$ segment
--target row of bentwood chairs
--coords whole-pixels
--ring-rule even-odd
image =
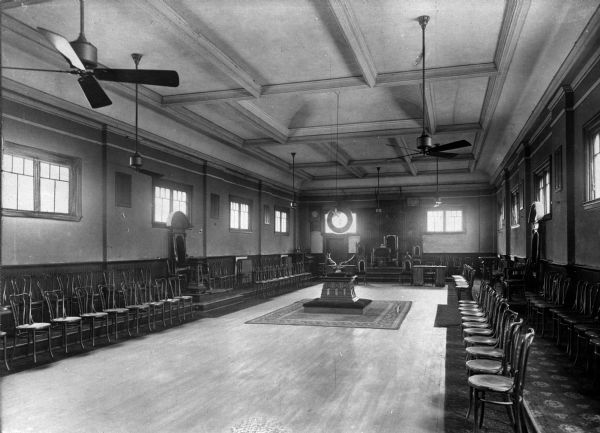
[[[32,290],[9,294],[9,299],[14,325],[11,361],[14,359],[19,340],[26,339],[27,343],[25,355],[29,355],[31,342],[33,347],[32,353],[34,363],[37,363],[37,343],[43,342],[50,356],[54,358],[52,347],[53,329],[59,329],[65,353],[68,353],[68,337],[75,329],[80,347],[84,349],[84,325],[86,325],[92,346],[96,344],[96,331],[104,329],[106,340],[110,342],[110,326],[112,326],[114,340],[118,339],[118,327],[121,323],[126,329],[127,335],[131,336],[130,321],[135,320],[136,335],[140,333],[140,322],[145,321],[149,331],[156,330],[157,321],[162,322],[163,328],[173,324],[173,315],[180,324],[186,320],[186,313],[193,317],[193,297],[181,293],[181,279],[175,276],[151,280],[124,274],[119,285],[115,285],[114,280],[108,279],[102,284],[84,287],[70,287],[68,291],[76,297],[77,314],[70,308],[72,299],[64,294],[68,292],[59,284],[59,289],[45,290],[37,283],[43,299],[41,307],[35,302]],[[0,330],[5,368],[10,370],[7,354],[7,332]],[[44,340],[40,342],[39,335],[45,335]],[[41,322],[33,318],[42,317]],[[42,318],[47,317],[47,321]]]
[[[527,363],[532,342],[535,334],[532,328],[525,330],[523,326],[523,319],[519,319],[518,314],[510,308],[509,304],[502,294],[486,281],[483,280],[474,300],[459,300],[458,308],[462,321],[461,327],[466,354],[466,365],[469,389],[469,406],[466,417],[473,413],[473,431],[478,433],[483,424],[486,403],[505,407],[514,430],[519,433],[524,431],[524,416],[523,393]]]

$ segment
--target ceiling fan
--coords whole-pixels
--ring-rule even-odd
[[[86,40],[84,33],[84,0],[80,0],[80,35],[75,41],[70,42],[58,33],[40,27],[36,28],[67,61],[71,69],[67,70],[59,70],[19,67],[2,67],[5,69],[68,73],[78,75],[78,81],[84,93],[92,108],[100,108],[113,104],[100,85],[97,80],[152,85],[175,87],[179,86],[179,77],[177,71],[167,70],[149,70],[97,68],[97,48]]]
[[[445,158],[452,158],[458,155],[457,153],[451,153],[446,151],[472,146],[467,140],[460,140],[444,144],[432,144],[432,138],[427,132],[425,126],[425,103],[426,105],[425,93],[425,30],[430,18],[429,16],[424,15],[417,18],[422,30],[422,51],[417,61],[422,61],[422,130],[421,134],[417,139],[417,148],[414,152],[393,159],[402,158],[406,156],[419,155],[419,154]]]

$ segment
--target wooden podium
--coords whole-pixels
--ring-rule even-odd
[[[363,310],[371,301],[370,299],[361,299],[356,296],[354,288],[354,282],[357,275],[347,275],[340,273],[339,275],[332,274],[324,278],[321,297],[312,300],[303,304],[304,308],[304,312],[311,313],[359,314],[362,314]]]

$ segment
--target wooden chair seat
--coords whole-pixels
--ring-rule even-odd
[[[18,325],[15,329],[22,330],[42,330],[47,329],[51,327],[51,323],[39,322],[35,322],[37,323]]]
[[[513,378],[509,377],[492,374],[478,374],[473,376],[469,377],[468,382],[470,386],[475,387],[482,391],[489,391],[505,393],[511,390],[513,386]]]
[[[482,345],[493,346],[497,344],[498,343],[498,339],[494,337],[484,336],[472,336],[468,337],[465,337],[464,340],[465,344],[472,345]]]
[[[498,360],[494,359],[488,359],[478,358],[466,361],[466,366],[470,373],[475,374],[488,374],[495,375],[501,372],[503,367],[502,362]]]
[[[493,347],[489,346],[470,346],[465,349],[469,357],[476,358],[484,358],[501,359],[504,355],[503,349]]]

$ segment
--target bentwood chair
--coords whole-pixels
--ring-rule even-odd
[[[149,333],[152,330],[150,320],[150,306],[148,303],[144,303],[139,300],[140,296],[139,291],[139,284],[136,282],[129,282],[131,283],[121,282],[123,291],[126,296],[126,303],[125,307],[132,313],[133,313],[136,324],[136,334],[139,334],[139,325],[140,319],[146,318]]]
[[[47,336],[47,345],[49,354],[53,358],[54,356],[51,343],[51,323],[41,322],[35,322],[32,313],[32,302],[30,294],[26,293],[14,294],[9,296],[10,304],[15,326],[13,341],[13,345],[11,358],[14,359],[18,338],[27,338],[27,355],[29,352],[29,343],[33,339],[33,355],[34,363],[37,363],[37,354],[36,350],[37,336],[39,332],[45,332]]]
[[[527,363],[531,345],[536,334],[531,327],[519,341],[514,375],[478,374],[470,376],[468,380],[473,403],[473,420],[474,432],[477,433],[483,422],[486,403],[496,405],[505,406],[516,433],[523,433],[524,427],[523,392],[525,381]],[[489,398],[486,393],[493,394]]]
[[[110,342],[109,323],[109,314],[106,312],[96,310],[96,305],[101,309],[101,302],[99,294],[95,288],[80,287],[75,289],[80,315],[83,320],[89,323],[90,334],[92,343],[92,346],[95,346],[95,335],[96,323],[98,322],[105,327],[105,331],[108,342]]]
[[[67,301],[62,290],[49,290],[42,293],[48,307],[50,322],[53,327],[57,327],[61,329],[62,337],[62,342],[66,353],[68,353],[68,332],[69,328],[76,328],[78,332],[80,345],[82,349],[84,348],[83,341],[83,337],[82,318],[78,316],[72,316],[68,315],[66,306]]]
[[[108,314],[111,319],[113,326],[115,340],[118,340],[118,328],[119,318],[121,317],[127,331],[128,336],[131,336],[129,325],[130,318],[129,313],[129,309],[125,308],[126,300],[126,293],[119,287],[115,287],[114,282],[107,284],[102,284],[98,286],[98,290],[102,307],[102,311]]]
[[[6,368],[6,369],[10,371],[10,368],[7,359],[7,333],[3,331],[0,331],[0,338],[2,339],[3,345],[3,357]]]
[[[178,322],[181,323],[181,317],[179,313],[180,309],[180,300],[173,298],[168,296],[168,282],[166,278],[157,278],[154,285],[155,295],[153,298],[154,300],[164,302],[164,308],[168,310],[169,316],[169,320],[171,327],[173,324],[173,311],[174,309],[177,313]]]
[[[188,295],[182,295],[181,288],[181,278],[178,276],[173,276],[168,278],[169,294],[171,298],[179,300],[180,304],[183,314],[183,320],[187,319],[186,318],[186,304],[189,309],[190,314],[193,318],[193,297]]]

